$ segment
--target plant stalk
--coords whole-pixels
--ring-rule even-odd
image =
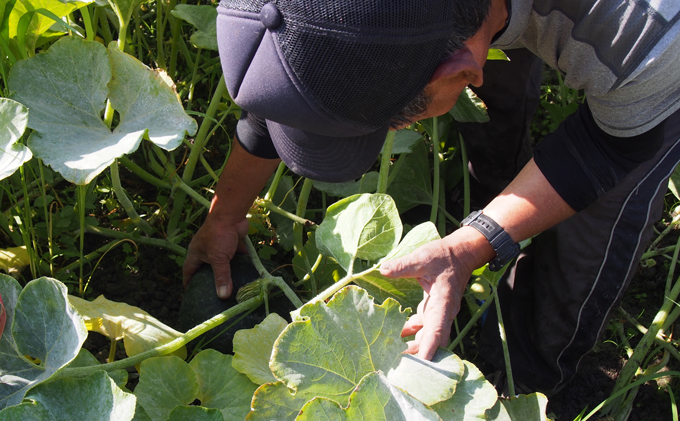
[[[393,148],[396,131],[390,130],[386,137],[383,149],[380,167],[379,176],[376,193],[386,193],[387,188],[389,184],[388,182],[391,163],[391,153]]]

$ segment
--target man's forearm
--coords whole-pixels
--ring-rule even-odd
[[[229,223],[236,223],[244,218],[251,206],[254,200],[266,184],[268,180],[279,164],[280,159],[266,159],[257,157],[244,150],[236,140],[234,140],[231,154],[216,187],[215,195],[212,200],[210,211],[210,217],[216,217],[222,219]]]
[[[532,159],[506,189],[488,205],[483,210],[485,214],[495,220],[511,237],[516,242],[529,238],[543,231],[572,216],[575,212],[560,196],[553,188]]]

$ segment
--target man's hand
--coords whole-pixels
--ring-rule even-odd
[[[248,230],[248,221],[244,219],[234,225],[220,222],[218,218],[209,216],[198,232],[194,236],[189,246],[183,269],[183,284],[186,289],[194,273],[205,263],[210,264],[213,270],[217,294],[222,299],[228,298],[232,292],[232,284],[230,268],[230,262],[237,250],[245,252],[242,240],[246,235]]]
[[[245,218],[253,202],[279,164],[280,160],[259,158],[250,154],[235,140],[226,166],[217,184],[209,213],[204,223],[194,236],[189,246],[183,269],[183,283],[186,288],[192,276],[203,263],[209,263],[213,268],[217,293],[220,298],[228,298],[232,292],[230,261],[240,246],[245,253],[245,247],[241,241],[247,235],[248,222]]]
[[[431,242],[419,248],[407,256],[384,263],[381,268],[381,274],[388,277],[405,277],[416,278],[425,292],[425,297],[418,307],[417,313],[408,320],[402,331],[402,337],[416,334],[415,340],[408,343],[407,353],[417,353],[419,357],[430,360],[439,346],[444,346],[448,344],[452,323],[460,308],[460,304],[472,271],[483,264],[493,256],[493,250],[484,237],[472,228],[464,227],[443,239]]]

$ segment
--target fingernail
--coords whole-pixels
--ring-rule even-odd
[[[222,298],[220,299],[224,299],[228,298],[229,293],[228,288],[227,286],[220,286],[217,291],[218,297]]]

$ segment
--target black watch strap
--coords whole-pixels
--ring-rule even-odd
[[[488,240],[496,253],[496,257],[489,262],[489,269],[492,271],[498,271],[519,254],[520,248],[518,244],[514,242],[507,232],[497,223],[491,218],[483,214],[482,210],[478,210],[471,213],[461,222],[461,226],[467,225],[476,229]]]

